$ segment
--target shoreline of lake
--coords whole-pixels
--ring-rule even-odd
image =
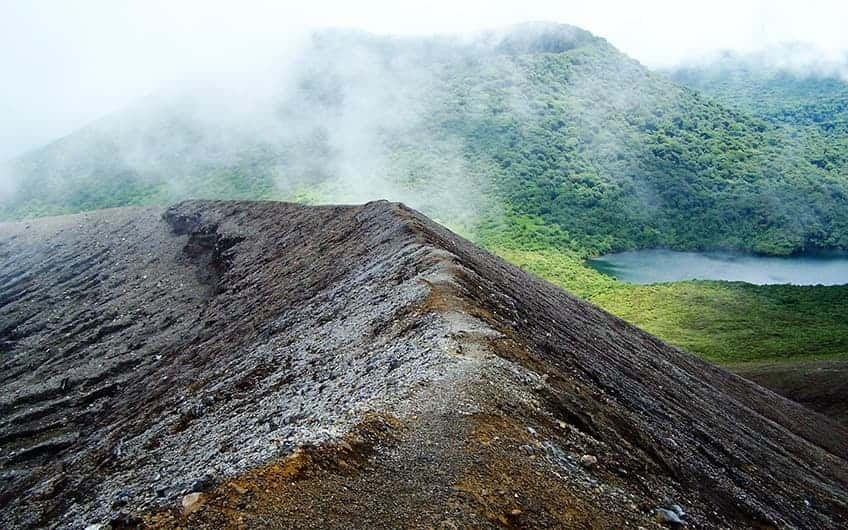
[[[639,284],[648,284],[692,280],[741,281],[758,285],[788,284],[793,285],[848,285],[848,251],[818,251],[807,254],[799,254],[788,256],[769,256],[723,251],[702,252],[694,251],[676,251],[665,249],[643,249],[610,254],[588,259],[587,265],[597,271],[626,283]]]

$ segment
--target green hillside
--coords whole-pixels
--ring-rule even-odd
[[[706,60],[682,65],[664,72],[671,80],[698,90],[728,106],[773,122],[794,125],[813,125],[825,132],[845,132],[848,121],[848,58],[824,62],[817,51],[801,45],[786,45],[757,53],[743,54],[727,52]]]
[[[706,281],[691,281],[646,285],[624,284],[585,266],[580,258],[571,253],[549,250],[528,251],[508,249],[494,249],[504,258],[596,304],[677,346],[717,363],[744,363],[756,361],[793,362],[811,358],[844,359],[848,357],[848,286],[822,286],[754,285],[738,282]]]
[[[848,173],[848,82],[848,58],[823,63],[816,51],[801,45],[787,45],[780,48],[752,54],[725,53],[714,59],[690,65],[684,65],[665,72],[670,79],[699,91],[728,107],[760,118],[773,124],[786,126],[794,140],[806,148],[808,158],[815,164],[831,172]],[[804,57],[818,60],[805,65]]]
[[[243,92],[217,94],[208,101],[184,95],[153,99],[15,162],[20,184],[16,194],[4,202],[0,214],[5,219],[136,203],[166,202],[185,197],[290,197],[319,189],[322,198],[349,200],[386,196],[402,200],[448,222],[455,221],[469,228],[497,226],[497,232],[516,230],[530,217],[557,231],[553,245],[594,252],[659,245],[682,249],[733,248],[781,255],[817,247],[848,247],[848,176],[822,166],[779,125],[733,110],[650,72],[600,39],[574,27],[534,24],[470,41],[448,38],[396,39],[344,32],[317,33],[276,93],[242,112]]]
[[[8,164],[15,192],[0,197],[0,219],[12,219],[134,204],[164,204],[188,197],[278,199],[311,202],[357,202],[380,198],[404,201],[500,254],[674,342],[715,360],[845,354],[846,288],[787,290],[705,282],[643,287],[626,286],[583,267],[582,258],[614,250],[662,246],[678,249],[735,249],[773,254],[788,254],[816,248],[848,248],[848,174],[843,169],[847,146],[825,142],[821,132],[811,144],[808,128],[733,106],[652,73],[599,38],[570,25],[528,24],[467,39],[455,37],[407,38],[379,37],[356,32],[330,31],[316,33],[294,63],[270,79],[233,79],[154,97]],[[683,310],[693,303],[709,309],[699,316]],[[801,327],[814,331],[814,336],[794,332]]]

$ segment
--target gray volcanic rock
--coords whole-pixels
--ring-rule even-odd
[[[830,420],[674,348],[479,249],[403,205],[380,202],[348,207],[308,207],[282,203],[189,201],[172,207],[118,209],[0,226],[0,467],[0,524],[4,527],[73,527],[101,524],[154,527],[430,527],[497,526],[598,527],[651,526],[664,499],[676,499],[692,528],[759,527],[838,528],[848,515],[848,431]],[[191,492],[203,492],[190,515],[182,513],[181,498]],[[597,456],[594,466],[581,465],[582,454]]]

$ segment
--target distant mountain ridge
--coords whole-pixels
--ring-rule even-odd
[[[155,97],[13,162],[16,190],[0,202],[0,218],[9,219],[133,204],[163,204],[182,198],[287,199],[308,202],[359,202],[380,197],[407,202],[479,241],[521,248],[561,248],[589,254],[629,248],[660,246],[682,249],[730,248],[783,255],[812,248],[848,248],[848,188],[844,153],[810,147],[806,132],[735,109],[654,74],[589,32],[567,25],[533,23],[468,38],[445,36],[414,38],[382,37],[347,31],[316,32],[292,64],[272,80],[229,80],[225,89],[214,83],[177,95]]]

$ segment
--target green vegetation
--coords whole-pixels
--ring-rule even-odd
[[[485,168],[495,196],[517,217],[531,216],[566,233],[571,247],[597,253],[620,249],[659,246],[681,249],[732,248],[772,254],[787,254],[817,247],[846,247],[847,178],[842,172],[823,169],[782,127],[742,114],[654,76],[607,45],[598,43],[557,54],[502,56],[462,66],[462,72],[445,80],[453,96],[446,101],[444,117],[436,113],[437,126],[463,139],[469,168]],[[521,101],[518,111],[507,102]]]
[[[682,67],[666,72],[671,79],[701,92],[725,106],[764,120],[781,128],[788,139],[806,151],[806,156],[816,165],[828,171],[844,174],[848,171],[848,83],[844,74],[848,71],[848,64],[811,65],[805,69],[802,65],[793,65],[793,56],[800,52],[808,57],[818,56],[815,50],[795,49],[791,47],[764,54],[739,55],[727,54],[714,61],[692,66]]]
[[[684,250],[729,248],[771,254],[789,254],[817,248],[848,248],[848,145],[834,131],[844,129],[844,100],[835,92],[819,106],[805,99],[805,87],[797,87],[793,106],[761,112],[675,84],[621,54],[605,41],[574,27],[542,24],[519,27],[469,43],[448,38],[394,39],[344,32],[318,33],[278,98],[236,111],[238,97],[204,104],[187,97],[152,99],[11,163],[16,191],[0,201],[0,220],[136,204],[163,204],[186,198],[284,199],[305,202],[357,202],[380,198],[404,201],[509,259],[677,345],[718,361],[845,355],[848,340],[846,288],[759,287],[721,282],[690,282],[651,286],[628,286],[583,266],[586,256],[617,250],[660,246]]]
[[[702,92],[727,106],[772,122],[798,126],[813,126],[824,132],[844,134],[848,129],[848,84],[843,75],[847,65],[827,71],[813,66],[805,72],[800,66],[782,68],[771,65],[769,58],[731,54],[727,54],[716,60],[692,66],[683,66],[666,72],[669,77],[677,82]]]
[[[463,224],[502,222],[501,212],[509,212],[508,220],[530,217],[561,231],[569,248],[594,253],[659,245],[677,249],[730,248],[772,254],[789,254],[815,248],[848,248],[848,179],[842,161],[848,149],[833,152],[809,145],[803,132],[732,108],[652,73],[599,38],[575,27],[542,24],[517,27],[503,35],[468,44],[447,38],[392,39],[347,32],[322,32],[304,53],[304,64],[315,65],[291,72],[291,84],[277,98],[252,111],[223,111],[239,101],[201,103],[189,98],[153,99],[16,161],[17,193],[0,204],[0,219],[138,203],[170,202],[187,197],[251,198],[294,197],[296,191],[316,186],[331,190],[330,200],[358,201],[386,197],[404,201],[443,221]]]
[[[675,345],[718,363],[799,360],[805,358],[848,358],[848,287],[759,286],[737,282],[693,281],[649,285],[632,285],[619,282],[585,266],[580,258],[572,254],[552,250],[529,251],[494,249],[504,258],[566,289]]]

